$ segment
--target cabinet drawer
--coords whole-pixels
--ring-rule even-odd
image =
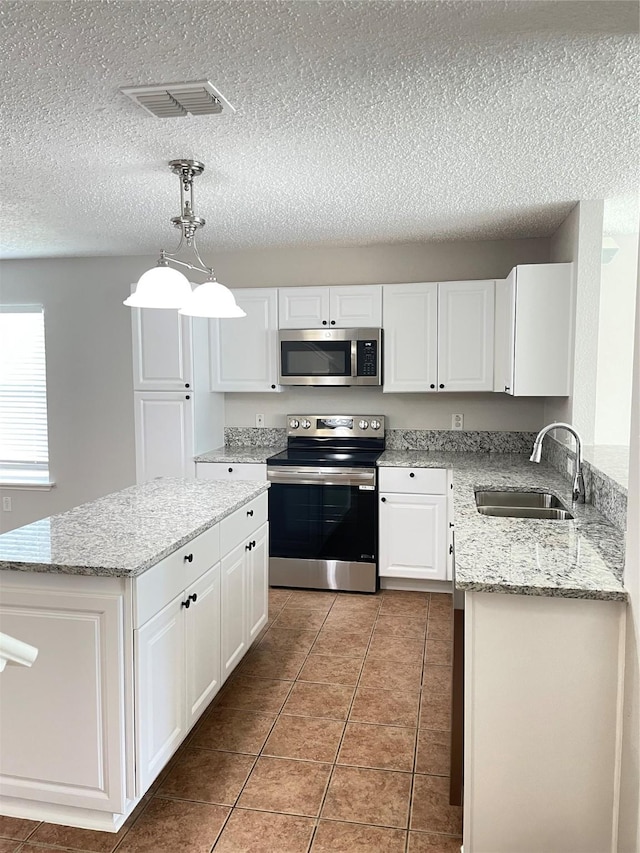
[[[265,492],[221,521],[220,526],[220,551],[223,557],[245,540],[259,527],[267,521],[268,511],[268,502],[267,493]]]
[[[215,525],[186,544],[135,579],[134,586],[134,628],[141,626],[196,580],[218,561],[220,556],[220,525]]]
[[[215,480],[219,479],[226,480],[267,480],[266,463],[205,463],[196,463],[196,478]]]
[[[399,468],[381,467],[379,471],[379,492],[386,492],[412,494],[447,494],[447,470],[443,469],[398,467]]]

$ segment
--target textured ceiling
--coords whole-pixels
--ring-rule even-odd
[[[332,2],[230,2],[214,0],[160,2],[105,0],[98,2],[5,2],[0,5],[1,198],[0,237],[2,257],[155,253],[162,245],[171,250],[176,237],[168,218],[179,213],[178,182],[165,165],[170,158],[189,157],[205,161],[206,171],[196,184],[196,212],[208,219],[200,240],[203,252],[250,247],[327,244],[348,245],[398,241],[530,237],[551,234],[577,199],[606,197],[633,192],[638,183],[637,94],[640,88],[636,2]],[[237,109],[236,114],[161,120],[149,116],[118,91],[120,86],[209,79]]]

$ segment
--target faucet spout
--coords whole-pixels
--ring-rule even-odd
[[[585,502],[586,497],[584,479],[582,469],[583,464],[582,445],[581,437],[574,427],[569,424],[559,422],[555,422],[542,428],[535,439],[530,459],[531,462],[538,463],[541,461],[542,444],[543,440],[547,433],[554,429],[565,429],[574,437],[576,446],[576,455],[574,476],[572,494],[573,502]]]

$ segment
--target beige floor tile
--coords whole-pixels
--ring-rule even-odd
[[[111,853],[122,840],[130,829],[132,822],[128,821],[118,833],[113,833],[81,829],[48,823],[43,823],[30,837],[30,842],[41,844],[53,845],[74,850],[89,851],[93,853]]]
[[[445,640],[451,643],[453,635],[453,625],[452,616],[441,619],[429,618],[427,628],[427,638],[434,639]]]
[[[274,622],[274,627],[291,629],[314,630],[319,630],[327,618],[323,610],[293,609],[281,610]]]
[[[408,853],[460,853],[462,842],[462,836],[454,836],[438,835],[430,833],[409,832],[409,840]]]
[[[22,846],[20,841],[0,838],[0,853],[18,853],[19,850],[25,850],[26,848]],[[39,850],[43,853],[47,853],[45,848],[29,846],[30,851]],[[59,849],[54,852],[59,853]],[[49,848],[50,851],[52,848]]]
[[[234,809],[214,849],[214,853],[306,853],[315,823],[312,819],[303,817],[242,809]]]
[[[286,609],[297,609],[312,610],[328,612],[336,600],[336,594],[327,592],[294,590],[285,605]]]
[[[450,731],[434,731],[426,729],[420,729],[418,733],[418,743],[415,772],[422,774],[445,776],[450,776]]]
[[[426,619],[429,609],[429,593],[410,592],[394,594],[392,591],[387,591],[384,596],[380,614],[384,616],[399,615],[415,618]]]
[[[311,853],[404,853],[407,833],[403,830],[386,828],[352,823],[346,823],[322,820],[318,826],[311,849]]]
[[[353,687],[341,685],[312,683],[308,682],[297,681],[294,685],[284,706],[283,713],[293,715],[329,718],[343,720],[347,718],[354,693]]]
[[[369,641],[370,631],[347,632],[336,628],[324,627],[319,633],[312,650],[314,654],[318,654],[356,657],[362,659],[366,653]]]
[[[375,770],[341,766],[335,766],[322,811],[322,817],[326,819],[394,827],[403,829],[407,827],[411,782],[411,774],[391,771]]]
[[[333,608],[327,615],[324,627],[329,628],[335,628],[342,631],[355,633],[360,631],[370,633],[376,621],[377,615],[377,610],[337,609]]]
[[[418,618],[380,614],[375,625],[374,635],[402,637],[413,639],[424,639],[426,632],[427,621],[426,617]]]
[[[365,722],[383,725],[390,725],[412,727],[417,726],[420,694],[416,691],[408,693],[358,687],[356,691],[356,695],[349,716],[349,721]]]
[[[318,631],[314,630],[290,629],[281,627],[274,623],[260,643],[259,648],[260,651],[269,650],[276,654],[282,654],[282,652],[297,654],[302,653],[308,653],[315,641],[318,635]]]
[[[414,778],[411,819],[411,829],[435,833],[441,833],[453,835],[462,835],[462,807],[449,805],[449,778],[439,776],[417,775]]]
[[[39,825],[39,821],[27,820],[0,815],[0,837],[21,840],[27,839]]]
[[[260,757],[238,801],[238,807],[315,817],[318,815],[331,770],[332,765],[269,757]]]
[[[423,691],[426,693],[450,693],[452,686],[452,667],[445,666],[426,664],[423,671]]]
[[[452,642],[449,640],[427,639],[426,645],[425,662],[428,665],[438,665],[451,666],[452,662],[452,653],[453,651]]]
[[[424,645],[424,641],[420,639],[391,637],[382,635],[374,635],[370,644],[368,652],[368,657],[373,658],[377,658],[404,663],[414,662],[422,665],[423,661]]]
[[[423,690],[419,724],[420,728],[444,731],[450,731],[451,725],[451,693],[441,694],[429,694]]]
[[[355,686],[359,677],[362,665],[361,658],[346,658],[314,654],[310,654],[306,660],[298,676],[298,681],[321,682]]]
[[[416,729],[348,722],[337,760],[338,764],[389,770],[412,771],[414,764]]]
[[[254,765],[255,757],[251,755],[212,751],[205,749],[190,749],[167,776],[160,787],[157,795],[174,798],[226,805],[234,804]]]
[[[284,606],[291,596],[291,590],[278,588],[270,588],[268,594],[269,606],[274,606],[282,608]]]
[[[370,595],[369,594],[343,593],[338,596],[332,610],[333,614],[350,612],[353,613],[369,613],[375,615],[378,613],[382,603],[382,597],[380,594]]]
[[[216,706],[267,712],[271,711],[276,712],[280,711],[292,687],[291,681],[259,678],[255,678],[238,674],[231,679],[223,689],[216,699]]]
[[[429,618],[437,620],[446,618],[451,616],[453,608],[453,599],[451,594],[434,594],[431,594],[431,596],[429,611]]]
[[[422,673],[422,665],[418,663],[404,663],[375,658],[366,657],[360,681],[360,686],[371,688],[395,690],[402,692],[409,692],[420,689]]]
[[[158,798],[154,797],[145,811],[126,836],[117,853],[197,853],[209,853],[231,809],[216,805]]]
[[[291,652],[282,649],[276,650],[258,647],[249,653],[239,667],[238,674],[254,677],[287,680],[295,680],[306,657],[306,652]]]
[[[206,716],[190,744],[193,747],[242,753],[258,754],[262,747],[276,718],[276,714],[268,714],[234,709],[216,708]]]
[[[262,750],[262,755],[301,759],[310,761],[331,762],[335,761],[341,738],[344,731],[344,725],[342,721],[300,716],[289,716],[282,714],[278,719]]]

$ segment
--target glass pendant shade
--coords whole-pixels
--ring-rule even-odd
[[[178,313],[189,316],[216,318],[234,318],[245,317],[246,313],[238,306],[232,293],[228,288],[216,281],[208,281],[194,288],[187,300],[183,304]]]
[[[188,279],[180,272],[168,266],[156,266],[142,275],[137,283],[136,290],[124,302],[126,306],[144,308],[179,309],[191,298],[191,285]]]

